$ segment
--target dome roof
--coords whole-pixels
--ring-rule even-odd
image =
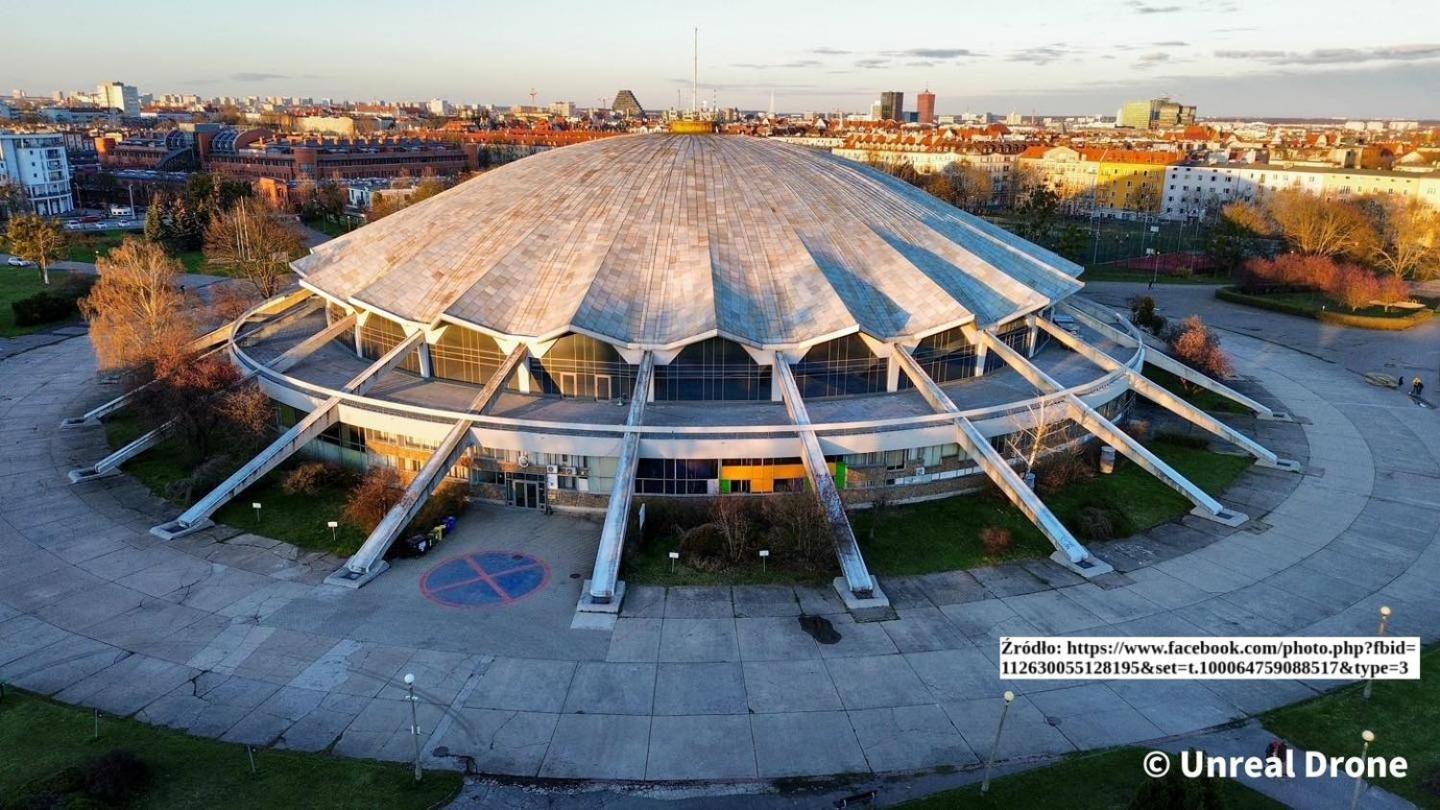
[[[330,242],[293,264],[306,285],[331,296],[414,323],[458,322],[503,336],[542,339],[577,330],[633,347],[665,348],[717,334],[760,348],[794,347],[859,330],[881,340],[912,338],[969,322],[987,326],[1040,308],[1079,289],[1078,266],[870,167],[777,140],[725,135],[635,135],[610,138],[548,151],[508,164]]]

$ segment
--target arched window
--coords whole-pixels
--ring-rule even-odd
[[[758,365],[739,344],[717,336],[684,347],[669,364],[655,366],[655,400],[660,401],[676,400],[699,401],[767,401],[771,399],[771,368]]]
[[[809,350],[801,361],[792,365],[792,371],[802,397],[809,398],[840,396],[882,392],[886,391],[886,362],[875,356],[858,333],[816,345]]]
[[[487,382],[504,361],[505,355],[492,337],[476,330],[452,324],[444,330],[439,340],[430,346],[434,377],[482,385]]]
[[[559,339],[543,357],[530,357],[529,366],[535,385],[534,389],[540,393],[568,398],[592,398],[602,400],[620,398],[629,399],[633,391],[638,366],[625,362],[617,350],[608,343],[580,334],[571,334]]]
[[[365,319],[360,330],[360,343],[362,355],[368,359],[377,360],[404,340],[406,336],[403,328],[396,322],[372,312]],[[410,351],[398,368],[419,374],[419,360],[417,352]]]

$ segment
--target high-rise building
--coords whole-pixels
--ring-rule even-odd
[[[935,95],[927,88],[917,95],[917,121],[921,124],[935,124]]]
[[[136,87],[119,82],[106,82],[97,86],[96,95],[96,101],[99,106],[117,110],[123,115],[129,117],[138,117],[140,113],[139,93]]]
[[[902,120],[904,105],[904,93],[900,91],[886,91],[881,93],[880,108],[880,120],[898,121]]]
[[[631,90],[623,89],[617,92],[611,110],[626,118],[644,118],[644,110]]]
[[[71,176],[63,135],[54,132],[24,133],[0,133],[0,181],[17,185],[22,189],[29,209],[40,215],[55,215],[69,213],[74,207],[71,185]]]
[[[1149,129],[1188,126],[1195,122],[1195,107],[1174,102],[1167,98],[1154,99],[1126,102],[1120,110],[1119,126],[1136,129]]]

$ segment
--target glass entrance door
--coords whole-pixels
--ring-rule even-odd
[[[538,482],[523,480],[512,480],[512,497],[513,505],[523,508],[540,508],[539,487]]]

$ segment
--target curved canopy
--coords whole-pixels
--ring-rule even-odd
[[[631,347],[670,347],[718,333],[759,348],[797,346],[858,330],[882,340],[910,338],[973,321],[985,327],[1040,308],[1079,289],[1079,266],[872,168],[778,140],[722,135],[634,135],[604,139],[545,152],[501,167],[313,250],[294,265],[308,286],[340,299],[426,325],[448,319],[514,338],[546,338],[569,331],[586,332]]]

